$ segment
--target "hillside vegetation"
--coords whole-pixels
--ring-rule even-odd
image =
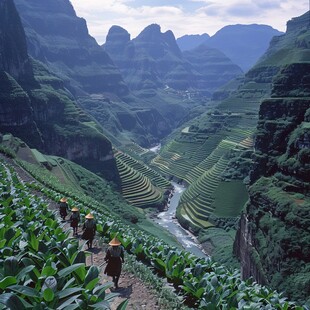
[[[57,202],[64,194],[46,187],[40,183],[22,183],[11,167],[2,158],[0,166],[1,206],[2,217],[8,225],[1,225],[0,232],[2,239],[0,243],[0,257],[4,261],[0,271],[3,276],[0,282],[0,290],[1,294],[0,303],[3,308],[14,305],[22,309],[38,307],[66,307],[87,309],[92,308],[99,308],[102,303],[110,300],[109,295],[104,292],[110,284],[98,283],[98,267],[85,265],[85,253],[77,247],[76,239],[68,238],[68,233],[63,232],[59,225],[59,221],[53,212],[48,210],[42,199],[36,197],[31,193],[32,189],[39,191],[48,198]],[[79,207],[82,217],[92,210],[97,220],[97,227],[98,237],[108,240],[117,234],[127,252],[136,255],[138,259],[145,263],[152,265],[159,275],[166,277],[184,297],[186,301],[194,307],[218,308],[225,307],[231,309],[237,307],[270,307],[275,306],[279,309],[303,309],[285,301],[279,294],[249,281],[245,282],[241,281],[239,273],[225,268],[209,260],[197,258],[185,251],[181,251],[146,233],[126,225],[102,207],[101,203],[93,201],[91,208],[87,207],[88,203],[86,196],[77,195],[66,191],[70,204]],[[53,185],[51,180],[49,185]]]

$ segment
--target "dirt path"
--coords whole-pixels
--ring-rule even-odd
[[[112,310],[116,310],[119,304],[128,298],[129,301],[126,309],[131,310],[153,310],[160,309],[158,303],[158,299],[155,293],[137,277],[130,273],[123,271],[122,272],[119,282],[119,289],[111,289],[111,292],[119,294],[110,304]],[[100,283],[102,284],[111,281],[111,278],[104,274],[104,263],[105,251],[109,245],[105,244],[99,244],[98,240],[95,240],[93,249],[89,250],[86,249],[86,244],[84,250],[91,253],[87,256],[86,263],[88,266],[93,265],[100,267]],[[0,154],[0,158],[12,165],[17,173],[21,181],[26,182],[37,182],[36,180],[12,160]],[[58,204],[46,197],[44,197],[45,201],[49,204],[49,208],[52,210],[58,209]],[[80,238],[82,232],[81,227],[78,228],[78,237],[81,245],[86,242]],[[64,229],[70,228],[69,224],[66,220],[64,223]],[[33,190],[35,195],[43,196],[41,192]]]

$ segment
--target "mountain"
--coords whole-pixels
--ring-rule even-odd
[[[23,137],[31,135],[35,143],[42,146],[42,140],[38,129],[34,120],[29,97],[27,93],[19,83],[34,83],[33,69],[27,53],[27,49],[25,35],[20,19],[13,2],[9,0],[1,0],[0,3],[0,88],[0,129],[5,131],[11,129],[17,134]]]
[[[24,30],[21,24],[19,16],[12,1],[0,1],[0,26],[3,31],[0,37],[0,69],[9,73],[15,79],[19,81],[25,81],[28,77],[32,75],[32,69],[29,58],[28,56]]]
[[[134,141],[140,144],[149,145],[157,141],[172,130],[172,126],[184,115],[183,108],[179,108],[180,113],[175,113],[177,119],[169,120],[165,116],[170,114],[171,108],[167,107],[164,117],[162,106],[168,106],[166,98],[155,98],[156,104],[146,101],[147,93],[142,94],[143,100],[132,96],[123,80],[120,72],[107,54],[88,33],[85,20],[77,17],[70,1],[50,0],[43,2],[32,0],[28,1],[22,0],[16,0],[16,5],[21,17],[25,29],[29,52],[32,57],[41,61],[54,76],[61,79],[65,88],[69,90],[74,97],[78,99],[79,104],[87,113],[91,114],[102,127],[105,134],[117,145]]]
[[[64,86],[64,82],[53,74],[41,63],[30,58],[27,53],[26,38],[20,18],[12,0],[0,0],[0,48],[1,54],[0,71],[1,87],[0,98],[0,130],[2,134],[8,132],[24,140],[32,148],[36,148],[47,153],[61,156],[82,164],[92,170],[97,172],[111,180],[118,182],[116,171],[115,161],[112,155],[112,149],[110,141],[102,134],[100,127],[76,105],[72,95]]]
[[[47,65],[51,71],[52,71],[64,80],[66,85],[70,90],[79,94],[87,93],[110,92],[122,96],[127,94],[128,90],[122,79],[118,69],[115,66],[108,55],[102,50],[95,40],[88,33],[86,22],[83,18],[78,18],[69,0],[49,0],[45,1],[27,0],[14,0],[22,20],[26,33],[29,53],[32,57],[41,61]]]
[[[113,26],[109,31],[106,42],[103,47],[119,67],[125,79],[131,90],[137,91],[143,89],[157,89],[170,88],[182,91],[196,91],[209,96],[217,87],[221,86],[233,78],[242,73],[242,70],[235,65],[222,53],[214,49],[203,47],[194,51],[181,52],[171,31],[162,33],[159,25],[154,24],[147,27],[141,32],[137,38],[130,40],[130,35],[126,30],[118,26]]]
[[[309,216],[310,206],[310,183],[309,172],[310,154],[309,150],[310,144],[310,58],[309,54],[310,42],[310,32],[308,26],[310,11],[287,22],[287,34],[273,39],[270,47],[258,65],[253,69],[252,77],[255,73],[258,79],[265,79],[267,70],[277,72],[273,80],[273,87],[270,96],[262,101],[260,108],[255,144],[254,163],[250,176],[249,200],[244,214],[241,219],[235,243],[235,252],[241,260],[242,273],[244,277],[253,276],[256,281],[267,284],[284,292],[288,296],[293,299],[310,304],[310,288],[309,284],[310,274],[310,242],[309,235],[310,220]]]
[[[205,43],[210,37],[208,34],[204,33],[205,34],[197,35],[185,35],[181,37],[176,40],[179,47],[182,52],[185,51],[193,49],[197,47],[201,44]]]
[[[202,89],[205,87],[208,91],[212,93],[225,84],[239,75],[242,75],[243,73],[240,67],[233,63],[230,59],[217,49],[209,47],[203,44],[191,50],[182,52],[184,57],[193,67],[196,71],[200,73],[200,78],[197,84],[198,89]]]
[[[254,65],[267,49],[271,40],[274,36],[278,36],[284,33],[277,31],[270,26],[253,24],[249,25],[242,25],[238,24],[234,25],[225,26],[212,36],[205,42],[208,46],[219,49],[235,63],[241,67],[243,71],[247,71]]]
[[[195,85],[196,76],[189,64],[183,59],[182,54],[176,43],[173,33],[170,30],[162,34],[160,26],[156,24],[152,24],[147,27],[134,39],[129,42],[129,37],[128,32],[120,27],[114,26],[109,30],[106,42],[103,47],[113,60],[119,67],[127,83],[132,90],[164,88],[166,85],[175,89],[185,90]]]

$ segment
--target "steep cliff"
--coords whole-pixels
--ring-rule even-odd
[[[107,54],[88,33],[85,20],[77,17],[69,0],[62,1],[58,0],[39,1],[35,0],[15,0],[16,4],[21,16],[25,28],[29,52],[32,57],[39,60],[45,64],[50,72],[63,81],[63,86],[71,92],[83,108],[96,119],[105,130],[105,134],[109,136],[115,144],[133,141],[147,145],[156,142],[171,130],[171,125],[180,120],[170,120],[163,116],[165,110],[160,108],[168,104],[164,99],[158,99],[152,90],[141,94],[142,99],[133,97],[130,93],[122,78],[120,71],[115,65]],[[136,113],[137,110],[143,110],[145,114],[149,113],[149,120],[155,121],[154,112],[161,120],[159,124],[155,122],[145,125]],[[116,42],[121,41],[114,49],[116,56],[122,49],[122,42],[128,40],[128,34],[123,37],[115,32]],[[130,129],[123,127],[125,114],[128,118],[128,123],[134,119],[135,125]],[[145,97],[155,96],[153,103],[146,102]],[[157,103],[154,110],[154,103]],[[163,105],[159,104],[164,101]]]
[[[89,93],[110,92],[122,96],[127,94],[128,90],[122,79],[119,71],[108,56],[88,33],[86,22],[83,18],[78,18],[69,0],[49,0],[45,1],[29,0],[14,0],[21,17],[25,30],[27,38],[29,54],[35,58],[45,63],[49,68],[66,82],[66,86],[74,90],[78,93],[88,92]]]
[[[72,96],[64,87],[64,83],[61,79],[50,73],[48,69],[40,62],[32,60],[28,57],[25,34],[18,14],[12,0],[0,0],[0,7],[0,117],[0,132],[9,132],[25,141],[30,146],[46,153],[63,156],[77,162],[81,162],[86,166],[94,169],[96,162],[100,168],[97,172],[111,180],[118,182],[118,177],[116,171],[115,161],[112,155],[112,149],[110,141],[100,132],[100,128],[82,111],[78,108]]]
[[[35,123],[29,97],[27,93],[19,83],[29,87],[29,85],[34,84],[34,80],[32,66],[28,56],[24,30],[14,4],[13,0],[1,0],[0,3],[0,131],[10,131],[14,134],[19,136],[24,139],[30,135],[32,136],[33,140],[37,145],[42,146],[41,135]]]
[[[0,70],[6,71],[8,73],[15,79],[18,81],[24,81],[32,75],[32,69],[29,60],[28,56],[24,30],[21,24],[20,18],[17,12],[13,1],[8,1],[0,0],[0,29],[2,29],[0,36]]]
[[[281,67],[273,82],[273,89],[270,97],[262,102],[260,109],[255,144],[254,165],[250,175],[251,183],[249,191],[250,198],[241,221],[235,244],[235,251],[241,260],[242,270],[244,277],[252,276],[258,281],[269,285],[283,292],[292,299],[310,303],[310,230],[310,180],[309,176],[310,166],[310,91],[310,63],[309,50],[310,34],[308,26],[309,11],[305,15],[288,22],[287,33],[283,36],[274,40],[266,55],[262,58],[261,67]]]

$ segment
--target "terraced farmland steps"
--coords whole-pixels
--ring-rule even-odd
[[[115,156],[118,170],[120,175],[121,183],[121,189],[123,197],[131,204],[136,207],[141,207],[154,206],[158,205],[162,202],[164,189],[161,189],[153,184],[150,178],[146,175],[147,169],[141,165],[140,171],[137,163],[127,155],[123,155],[120,151]],[[159,184],[164,184],[163,182]]]
[[[221,180],[221,174],[226,168],[228,161],[223,155],[218,161],[209,169],[202,174],[188,189],[182,196],[180,202],[180,207],[182,210],[182,215],[186,215],[186,217],[196,225],[200,227],[208,227],[212,226],[208,221],[209,216],[213,213],[214,209],[213,202],[214,201],[213,194],[218,185]]]

